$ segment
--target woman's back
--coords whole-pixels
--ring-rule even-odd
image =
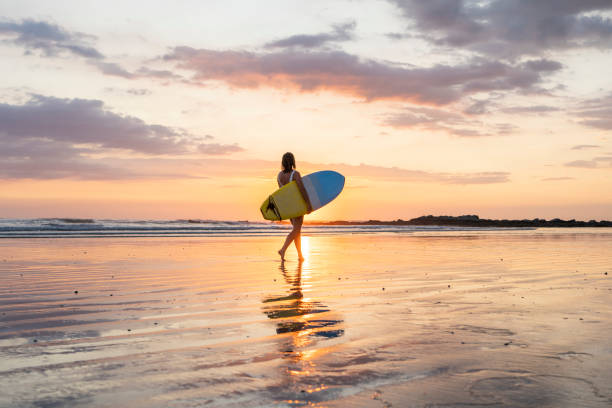
[[[279,187],[281,187],[289,183],[295,179],[296,175],[299,176],[299,172],[295,171],[297,170],[293,170],[289,172],[282,171],[278,173],[277,180]]]

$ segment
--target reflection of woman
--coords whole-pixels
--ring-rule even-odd
[[[300,262],[296,265],[295,272],[287,271],[284,263],[280,263],[280,271],[289,286],[289,292],[282,295],[274,295],[263,298],[263,311],[269,319],[275,320],[277,337],[281,355],[287,362],[281,366],[284,374],[280,384],[267,387],[273,393],[278,401],[283,401],[283,407],[288,399],[295,402],[291,406],[304,406],[327,399],[326,384],[321,383],[327,376],[318,371],[315,352],[318,342],[340,337],[344,335],[343,322],[326,306],[317,300],[304,298],[303,286],[310,287],[310,282],[303,282],[302,269],[304,264]],[[305,394],[304,389],[310,390]],[[316,386],[320,386],[317,391]]]
[[[292,181],[296,181],[298,188],[307,204],[308,214],[313,210],[307,194],[303,185],[300,173],[295,170],[296,166],[294,157],[292,153],[288,152],[283,155],[281,164],[283,168],[277,177],[279,188]],[[297,251],[300,262],[304,259],[301,250],[301,229],[303,222],[303,216],[290,219],[293,229],[288,235],[283,246],[278,252],[284,262],[284,256],[287,249],[293,240]]]

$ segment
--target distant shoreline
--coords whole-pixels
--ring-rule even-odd
[[[612,227],[612,221],[604,220],[600,221],[592,220],[588,221],[564,220],[556,218],[549,220],[537,218],[533,219],[514,220],[500,219],[483,219],[476,215],[448,216],[438,216],[428,215],[406,220],[399,219],[391,221],[372,220],[364,221],[323,221],[319,222],[315,221],[306,222],[307,225],[387,225],[400,226],[404,225],[411,226],[451,226],[474,227],[545,227],[564,228],[587,227]]]

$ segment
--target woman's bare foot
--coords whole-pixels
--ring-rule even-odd
[[[285,253],[281,250],[279,250],[278,253],[280,255],[281,259],[281,261],[285,261],[284,254]]]

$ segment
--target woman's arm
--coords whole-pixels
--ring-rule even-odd
[[[295,171],[293,179],[295,180],[298,187],[307,205],[308,213],[310,213],[313,211],[311,203],[308,195],[303,184],[301,176],[299,172]]]

